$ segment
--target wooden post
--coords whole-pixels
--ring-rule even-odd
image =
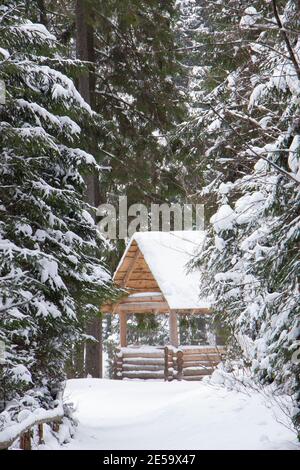
[[[23,433],[20,437],[20,449],[23,450],[24,450],[24,435]]]
[[[24,432],[21,437],[20,440],[20,448],[23,450],[31,450],[31,431],[29,430],[25,432]]]
[[[169,350],[167,346],[164,349],[164,380],[167,381],[169,380]]]
[[[55,421],[52,423],[52,430],[55,432],[59,432],[60,424],[59,422]]]
[[[119,312],[120,326],[120,346],[122,347],[126,347],[127,345],[127,315],[125,312],[121,312],[120,314]]]
[[[38,424],[38,430],[39,444],[44,444],[44,436],[43,423],[39,423],[41,424]]]
[[[172,346],[177,347],[178,347],[179,342],[178,339],[178,333],[177,316],[176,312],[171,310],[169,314],[169,330],[170,342]]]
[[[183,374],[183,352],[179,350],[178,352],[177,350],[177,380],[182,380]]]

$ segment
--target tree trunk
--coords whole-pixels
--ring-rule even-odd
[[[102,318],[96,317],[91,320],[88,324],[86,329],[86,333],[94,337],[97,341],[97,343],[93,342],[88,342],[86,345],[86,361],[85,368],[86,374],[96,378],[100,378],[103,376],[102,359]]]
[[[88,13],[88,2],[85,0],[76,0],[76,46],[77,58],[83,61],[88,61],[94,64],[94,53],[93,28],[89,20]],[[94,337],[98,343],[86,342],[85,371],[86,375],[90,375],[93,377],[102,377],[102,318],[97,317],[88,322],[86,329],[86,333]],[[94,107],[95,85],[95,76],[91,65],[89,65],[89,70],[84,71],[79,77],[78,84],[78,90],[87,103]],[[86,192],[86,201],[93,207],[97,206],[99,197],[99,182],[96,175],[88,175],[85,179],[87,189]]]

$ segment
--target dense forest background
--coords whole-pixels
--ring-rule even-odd
[[[246,368],[257,383],[275,383],[279,390],[291,394],[295,402],[293,421],[299,428],[300,368],[297,354],[300,338],[299,258],[300,44],[300,9],[298,0],[245,1],[161,0],[35,0],[2,0],[0,6],[0,78],[6,100],[0,103],[0,339],[5,346],[5,359],[0,364],[0,430],[22,410],[53,407],[66,376],[102,376],[102,337],[107,350],[113,351],[115,326],[99,314],[99,303],[118,294],[112,285],[110,276],[124,248],[124,241],[106,243],[97,230],[95,208],[103,202],[117,204],[119,196],[126,195],[129,203],[201,203],[205,205],[207,236],[205,246],[194,261],[193,268],[202,271],[205,292],[214,294],[214,322],[225,327],[229,350],[227,368]],[[149,341],[164,341],[164,329],[150,317],[147,325],[137,317],[132,323],[130,333],[135,340],[150,331]],[[204,324],[182,322],[182,337],[202,339]]]

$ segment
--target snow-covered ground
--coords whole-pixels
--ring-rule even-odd
[[[295,434],[289,427],[288,421],[279,403],[274,403],[259,393],[252,391],[247,394],[227,389],[223,386],[206,382],[172,382],[118,381],[95,379],[79,379],[67,381],[66,400],[73,401],[76,407],[76,413],[79,423],[74,439],[60,448],[65,449],[146,449],[162,450],[174,449],[299,449]],[[47,433],[45,445],[39,447],[45,449],[58,448],[57,441]]]

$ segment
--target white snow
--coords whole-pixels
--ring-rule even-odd
[[[8,52],[7,50],[0,47],[0,53],[4,58],[6,61],[10,56],[9,50]]]
[[[220,380],[220,373],[215,374],[215,381],[185,382],[115,381],[102,379],[76,379],[68,381],[64,400],[72,400],[76,408],[76,418],[80,421],[74,439],[60,448],[49,431],[45,436],[45,444],[38,449],[107,449],[238,449],[297,449],[296,436],[287,422],[287,418],[281,409],[279,400],[273,402],[257,392],[251,390],[246,393],[227,389]]]
[[[256,217],[264,203],[265,199],[264,195],[260,191],[256,191],[251,194],[246,194],[237,200],[235,204],[235,210],[237,215],[236,218],[236,223],[241,224],[249,223]]]
[[[152,135],[157,138],[158,143],[163,147],[166,147],[168,144],[168,142],[166,138],[162,135],[161,134],[159,130],[154,130],[156,131],[152,132]]]
[[[169,306],[173,309],[209,308],[209,299],[201,298],[201,279],[199,271],[189,271],[188,264],[193,258],[198,250],[200,250],[205,238],[205,231],[184,231],[162,232],[151,231],[153,232],[141,232],[135,233],[130,241],[117,269],[118,270],[122,263],[133,240],[137,243]]]
[[[207,127],[207,132],[209,133],[213,133],[219,129],[220,129],[221,125],[222,125],[222,121],[219,119],[214,119],[211,124]]]
[[[250,28],[255,25],[256,22],[261,16],[253,6],[246,8],[244,12],[244,16],[241,18],[240,23],[240,27],[246,29]]]
[[[254,106],[256,106],[261,99],[263,98],[267,91],[267,86],[264,84],[258,84],[254,89],[251,94],[249,100],[249,102],[248,106],[249,110],[252,110]]]
[[[233,187],[233,183],[231,182],[225,182],[227,183],[222,182],[219,187],[218,190],[220,194],[228,194],[231,190]]]
[[[28,383],[31,383],[32,381],[31,375],[27,368],[24,365],[20,364],[11,369],[11,374],[13,378],[16,382],[21,381]]]
[[[289,149],[288,165],[293,173],[297,173],[299,166],[299,161],[300,141],[300,135],[296,135],[293,139],[292,143]]]
[[[44,258],[39,261],[39,264],[41,272],[41,282],[43,283],[50,282],[58,288],[65,287],[63,282],[61,278],[58,273],[58,265],[56,261],[55,260],[47,259]]]
[[[217,233],[218,233],[224,230],[228,230],[233,228],[233,224],[235,219],[235,214],[231,207],[229,205],[225,204],[218,209],[218,211],[211,217],[210,221],[213,225]]]
[[[225,248],[226,244],[225,240],[220,237],[219,238],[216,234],[215,239],[215,246],[221,253]]]
[[[49,39],[47,40],[56,41],[56,37],[50,33],[44,25],[39,23],[33,23],[30,21],[25,21],[27,22],[22,25],[18,25],[18,29],[27,33],[29,32],[33,34],[38,34],[36,35],[44,36],[44,39]]]
[[[157,353],[158,355],[163,351],[163,347],[160,349],[156,346],[147,345],[137,346],[132,345],[128,347],[122,347],[121,349],[122,353],[132,353],[136,351],[137,352],[142,354],[143,353]]]

